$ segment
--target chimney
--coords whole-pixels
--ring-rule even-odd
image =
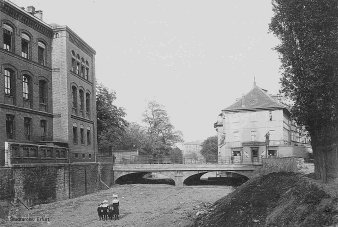
[[[41,20],[43,20],[43,11],[42,10],[38,10],[37,12],[36,10],[34,16]]]
[[[33,15],[35,14],[35,7],[33,6],[27,6],[27,12]]]

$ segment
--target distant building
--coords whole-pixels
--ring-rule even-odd
[[[198,162],[196,161],[204,162],[205,160],[201,153],[202,145],[203,141],[194,141],[192,142],[188,142],[183,144],[182,152],[183,156],[183,158],[185,161],[186,162]]]
[[[234,162],[254,162],[258,161],[263,157],[284,157],[288,156],[305,157],[307,154],[305,146],[309,144],[308,137],[304,135],[305,129],[296,126],[292,120],[287,106],[277,99],[268,94],[266,90],[259,88],[255,83],[253,88],[245,95],[238,100],[233,104],[223,110],[214,126],[218,134],[218,157],[219,162],[225,162],[231,160]]]
[[[94,157],[97,152],[96,131],[95,77],[95,51],[67,26],[49,25],[42,20],[43,14],[41,10],[37,10],[32,6],[20,7],[7,0],[0,0],[0,87],[0,126],[4,130],[0,130],[0,167],[5,164],[5,141],[9,147],[6,152],[11,151],[11,145],[15,151],[11,157],[14,164],[19,160],[23,162],[47,162],[51,160],[55,162],[63,162],[70,157],[72,161],[94,161]]]

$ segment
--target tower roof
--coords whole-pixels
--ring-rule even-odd
[[[232,112],[247,111],[268,110],[279,109],[287,109],[287,107],[283,104],[272,97],[267,93],[267,91],[259,87],[258,87],[255,82],[254,85],[252,89],[233,104],[222,110]]]

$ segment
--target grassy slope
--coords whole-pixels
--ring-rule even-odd
[[[316,226],[331,225],[338,222],[338,198],[332,198],[322,189],[316,184],[309,179],[299,174],[280,172],[278,173],[273,173],[255,178],[245,183],[235,191],[227,196],[217,201],[209,210],[209,212],[203,215],[196,220],[195,226],[290,226]]]

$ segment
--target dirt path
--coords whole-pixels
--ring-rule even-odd
[[[22,222],[12,222],[0,223],[5,226],[94,226],[124,226],[128,227],[133,226],[161,226],[170,227],[185,226],[191,223],[192,219],[203,205],[207,203],[212,203],[231,192],[232,188],[224,186],[196,186],[176,187],[168,185],[121,185],[93,194],[69,200],[63,201],[37,206],[32,210],[22,215],[25,217],[48,217],[51,222],[34,222],[30,221]],[[99,221],[96,210],[97,204],[105,199],[111,201],[113,193],[119,195],[120,205],[120,220],[114,221]]]

